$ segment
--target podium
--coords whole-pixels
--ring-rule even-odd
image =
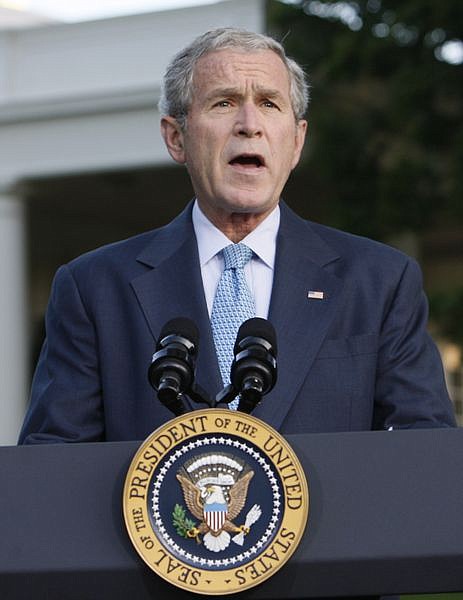
[[[385,594],[455,592],[463,590],[463,430],[449,429],[300,435],[286,436],[301,461],[309,482],[310,502],[308,526],[299,547],[289,562],[275,576],[258,586],[232,597],[265,599],[375,596]],[[122,516],[122,490],[127,470],[139,442],[52,445],[0,448],[0,599],[5,600],[115,600],[190,599],[196,595],[173,587],[150,570],[139,557],[128,538]]]

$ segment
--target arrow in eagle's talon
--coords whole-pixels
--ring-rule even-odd
[[[197,544],[201,544],[201,539],[200,541],[199,534],[200,532],[198,528],[194,527],[192,528],[186,532],[187,537],[193,539],[193,538],[196,540]]]

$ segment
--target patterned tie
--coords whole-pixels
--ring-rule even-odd
[[[247,284],[245,277],[244,268],[251,258],[253,253],[251,249],[243,243],[231,244],[222,250],[224,261],[224,269],[218,284],[213,304],[211,316],[211,325],[221,374],[224,385],[228,385],[230,381],[230,370],[233,359],[233,350],[238,330],[244,321],[255,316],[255,303]],[[236,398],[229,405],[229,409],[236,410],[240,399]]]

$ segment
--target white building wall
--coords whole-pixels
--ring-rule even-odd
[[[226,0],[217,4],[75,24],[55,25],[16,32],[0,32],[0,129],[2,156],[0,163],[0,184],[23,177],[131,166],[135,164],[155,164],[168,159],[161,144],[156,108],[162,76],[170,57],[197,35],[211,28],[221,26],[238,26],[261,32],[264,26],[264,0]]]
[[[220,26],[237,26],[256,31],[264,30],[264,0],[226,0],[210,5],[74,24],[55,24],[31,29],[0,32],[0,274],[2,285],[0,292],[0,378],[2,388],[0,402],[0,444],[15,443],[27,400],[27,344],[25,330],[27,306],[24,260],[24,223],[21,200],[7,191],[21,188],[15,185],[28,178],[156,165],[169,161],[160,136],[156,106],[163,72],[172,55],[203,31]]]
[[[24,222],[21,202],[8,194],[0,194],[0,279],[1,283],[0,294],[0,444],[15,444],[20,423],[23,416],[25,399],[27,392],[27,357],[25,325],[26,321],[26,290],[24,260]]]

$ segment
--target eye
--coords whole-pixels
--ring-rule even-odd
[[[231,102],[228,100],[220,100],[214,104],[214,107],[223,108],[228,108],[231,106]]]
[[[266,99],[262,101],[262,105],[264,108],[275,109],[279,109],[279,108],[273,101]]]

